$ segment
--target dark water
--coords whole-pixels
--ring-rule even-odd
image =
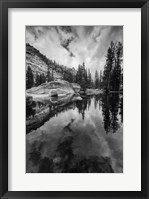
[[[104,94],[96,96],[82,96],[83,100],[80,100],[79,97],[69,96],[58,98],[53,98],[40,101],[33,104],[34,108],[30,111],[28,111],[28,116],[31,120],[36,118],[34,125],[27,125],[26,150],[26,171],[36,173],[91,173],[89,172],[98,173],[104,173],[123,172],[123,124],[122,126],[123,118],[123,100],[122,95],[116,94],[102,95]],[[36,117],[40,113],[40,118]],[[29,116],[31,112],[32,116]]]

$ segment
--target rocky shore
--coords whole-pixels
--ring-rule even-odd
[[[65,110],[66,106],[68,108],[72,106],[73,102],[82,100],[82,98],[86,95],[97,95],[101,93],[101,91],[97,89],[86,89],[86,91],[81,94],[81,88],[78,84],[74,83],[70,83],[66,81],[53,81],[46,83],[43,84],[37,87],[34,87],[26,91],[26,108],[27,112],[26,119],[26,133],[28,133],[32,130],[36,129],[45,123],[48,119],[52,117],[59,112],[61,112]]]

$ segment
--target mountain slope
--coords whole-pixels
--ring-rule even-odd
[[[29,44],[26,44],[26,71],[29,65],[34,75],[34,77],[37,73],[40,74],[44,74],[46,76],[47,74],[48,68],[51,74],[52,72],[54,79],[54,80],[61,79],[63,79],[64,73],[72,73],[73,75],[77,73],[76,72],[74,68],[69,68],[65,66],[57,64],[55,61],[49,60],[46,56],[42,54],[35,48]]]

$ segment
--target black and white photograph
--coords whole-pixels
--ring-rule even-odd
[[[105,26],[101,25],[95,26],[42,26],[26,26],[25,32],[26,58],[26,94],[25,92],[26,101],[26,173],[123,173],[123,67],[123,26]]]

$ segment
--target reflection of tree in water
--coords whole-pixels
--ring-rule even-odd
[[[94,98],[94,105],[95,109],[99,108],[100,111],[101,101],[101,95],[95,95]],[[97,106],[98,106],[98,107],[97,108]]]
[[[75,105],[78,109],[78,113],[82,115],[82,119],[84,120],[85,118],[85,111],[89,110],[91,103],[92,98],[94,98],[94,96],[87,96],[83,97],[83,99],[78,101],[76,101]]]
[[[35,102],[31,99],[33,98],[28,96],[26,98],[26,118],[31,117],[33,117],[35,114],[35,110],[32,108],[35,106]]]
[[[94,106],[96,110],[98,103],[98,99],[95,95],[94,100]]]
[[[85,111],[88,110],[89,110],[91,103],[92,98],[94,98],[94,96],[86,96],[81,100],[72,101],[73,98],[68,96],[64,98],[56,97],[51,99],[53,103],[52,104],[50,100],[36,101],[34,103],[34,107],[31,106],[31,110],[30,112],[28,111],[29,114],[32,110],[34,114],[31,119],[31,122],[27,123],[26,127],[26,131],[28,134],[31,130],[35,130],[41,126],[47,121],[54,117],[59,115],[59,113],[66,112],[71,109],[73,109],[74,110],[77,106],[78,112],[78,113],[82,115],[82,118],[84,121],[85,117]],[[98,101],[95,103],[98,103],[99,99],[96,97],[95,101]],[[28,119],[30,119],[29,117]]]
[[[121,117],[121,122],[123,122],[123,97],[113,93],[114,94],[104,95],[104,94],[92,96],[86,96],[81,100],[73,101],[72,98],[64,100],[61,97],[61,101],[58,101],[59,98],[56,98],[55,101],[53,100],[54,104],[51,104],[49,100],[41,102],[36,102],[36,107],[34,104],[34,111],[33,109],[29,110],[31,101],[28,102],[28,110],[36,116],[34,117],[33,115],[32,121],[27,125],[26,126],[26,131],[27,133],[38,128],[44,124],[47,121],[54,117],[59,115],[59,113],[66,112],[71,109],[75,110],[76,106],[78,110],[78,113],[82,115],[82,118],[84,121],[85,117],[85,111],[89,110],[89,109],[91,105],[91,101],[94,100],[94,108],[100,110],[100,106],[102,106],[102,110],[103,116],[104,126],[105,130],[107,133],[111,131],[116,132],[118,128],[118,111]],[[38,115],[35,115],[35,109],[37,114]]]
[[[53,157],[44,157],[42,160],[40,156],[40,150],[42,150],[38,147],[33,146],[33,151],[30,155],[30,160],[31,158],[34,163],[34,164],[38,163],[39,168],[38,172],[41,173],[112,173],[114,172],[111,165],[111,161],[110,158],[104,157],[90,156],[86,157],[81,155],[77,155],[73,153],[73,144],[75,137],[75,132],[72,131],[71,126],[74,120],[71,120],[69,124],[64,127],[62,131],[62,136],[59,141],[57,148]],[[33,157],[33,153],[34,155],[36,157]],[[38,152],[36,151],[39,150]]]
[[[110,104],[111,118],[111,126],[114,134],[114,131],[115,133],[118,128],[118,116],[117,118],[118,113],[119,99],[119,95],[115,94],[111,94],[113,95],[110,95]]]
[[[103,98],[102,110],[103,114],[104,127],[106,132],[108,133],[110,130],[111,124],[110,111],[108,99],[106,96],[105,99]]]
[[[114,94],[104,95],[102,97],[102,111],[103,115],[104,125],[105,130],[107,133],[111,131],[114,133],[116,132],[119,126],[118,123],[118,115],[120,104],[120,98],[119,94],[116,94],[112,93]],[[122,111],[123,107],[121,107],[121,112],[123,115]]]
[[[120,111],[121,121],[123,124],[123,94],[120,99]]]
[[[84,98],[84,99],[80,101],[76,101],[76,106],[78,109],[79,114],[83,115],[82,116],[83,121],[85,117],[85,112],[87,109],[88,102],[87,98]]]

